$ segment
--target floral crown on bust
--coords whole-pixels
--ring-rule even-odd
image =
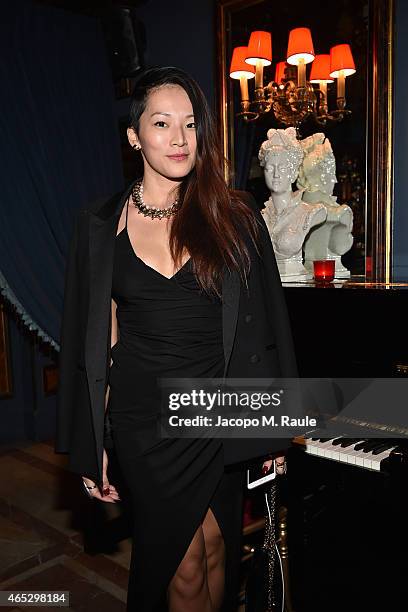
[[[302,147],[296,136],[296,130],[293,126],[285,129],[269,129],[267,133],[267,140],[262,143],[258,153],[258,157],[261,167],[264,167],[266,163],[266,157],[273,152],[286,152],[292,172],[296,172],[302,162],[304,155]]]
[[[299,171],[299,176],[297,182],[297,187],[312,190],[312,184],[309,178],[312,174],[318,172],[320,176],[320,180],[323,185],[330,184],[330,178],[336,175],[336,163],[330,140],[326,137],[324,133],[316,133],[300,141],[300,143],[305,153],[303,163]]]

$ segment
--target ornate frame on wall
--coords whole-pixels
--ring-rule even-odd
[[[367,176],[365,217],[366,233],[366,281],[392,283],[393,215],[393,147],[394,69],[394,38],[395,16],[394,0],[369,0],[369,58],[367,72],[367,132],[366,155]],[[233,124],[230,120],[234,112],[230,81],[228,74],[230,51],[228,44],[227,33],[231,31],[233,14],[248,7],[258,4],[266,0],[217,0],[217,54],[218,86],[217,90],[219,126],[224,155],[234,168],[234,134]],[[225,168],[225,179],[234,187],[233,182]]]

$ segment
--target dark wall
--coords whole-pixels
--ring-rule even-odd
[[[396,281],[408,281],[408,204],[407,197],[408,157],[407,153],[408,143],[408,109],[407,105],[408,93],[408,42],[407,38],[408,26],[408,3],[404,0],[397,0],[396,6],[395,87],[395,109],[394,114],[395,136],[394,159],[395,168],[394,203],[394,275]]]
[[[214,102],[215,90],[215,4],[212,0],[178,0],[171,2],[167,0],[151,0],[137,9],[138,15],[145,25],[147,45],[146,61],[147,65],[172,65],[185,69],[198,81],[211,106]]]

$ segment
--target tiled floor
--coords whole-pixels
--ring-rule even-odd
[[[52,442],[32,444],[11,449],[3,449],[0,454],[0,590],[47,590],[54,589],[70,591],[70,609],[74,611],[124,611],[131,543],[129,538],[125,538],[114,546],[115,550],[90,554],[84,552],[84,534],[90,521],[95,524],[103,519],[105,525],[116,524],[119,516],[119,508],[113,504],[103,504],[88,500],[79,485],[78,477],[65,470],[66,456],[54,454]],[[15,610],[20,609],[12,606],[3,610]]]
[[[131,545],[119,506],[92,501],[83,494],[77,476],[65,470],[66,456],[53,453],[53,442],[24,445],[0,450],[0,590],[57,590],[70,592],[70,611],[120,612],[125,610],[126,594]],[[94,542],[84,541],[84,533],[94,533],[98,523],[104,526],[104,541],[108,541],[106,529],[117,535],[119,529],[122,537],[112,537],[110,550],[96,550]],[[1,609],[9,612],[21,609],[13,605]],[[49,610],[60,610],[60,607],[50,607]],[[21,611],[35,608],[22,607]],[[92,523],[93,530],[86,529]]]

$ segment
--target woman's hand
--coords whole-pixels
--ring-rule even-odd
[[[262,469],[264,474],[266,474],[270,469],[274,460],[275,460],[275,464],[276,470],[277,475],[281,475],[286,473],[286,461],[285,456],[279,456],[272,459],[270,459],[266,461],[262,464]]]
[[[119,494],[118,494],[116,489],[113,485],[109,483],[107,476],[108,458],[107,454],[104,448],[103,455],[103,483],[102,490],[90,479],[86,477],[82,477],[83,483],[89,487],[95,487],[88,491],[90,496],[105,502],[111,503],[115,503],[120,500]]]

